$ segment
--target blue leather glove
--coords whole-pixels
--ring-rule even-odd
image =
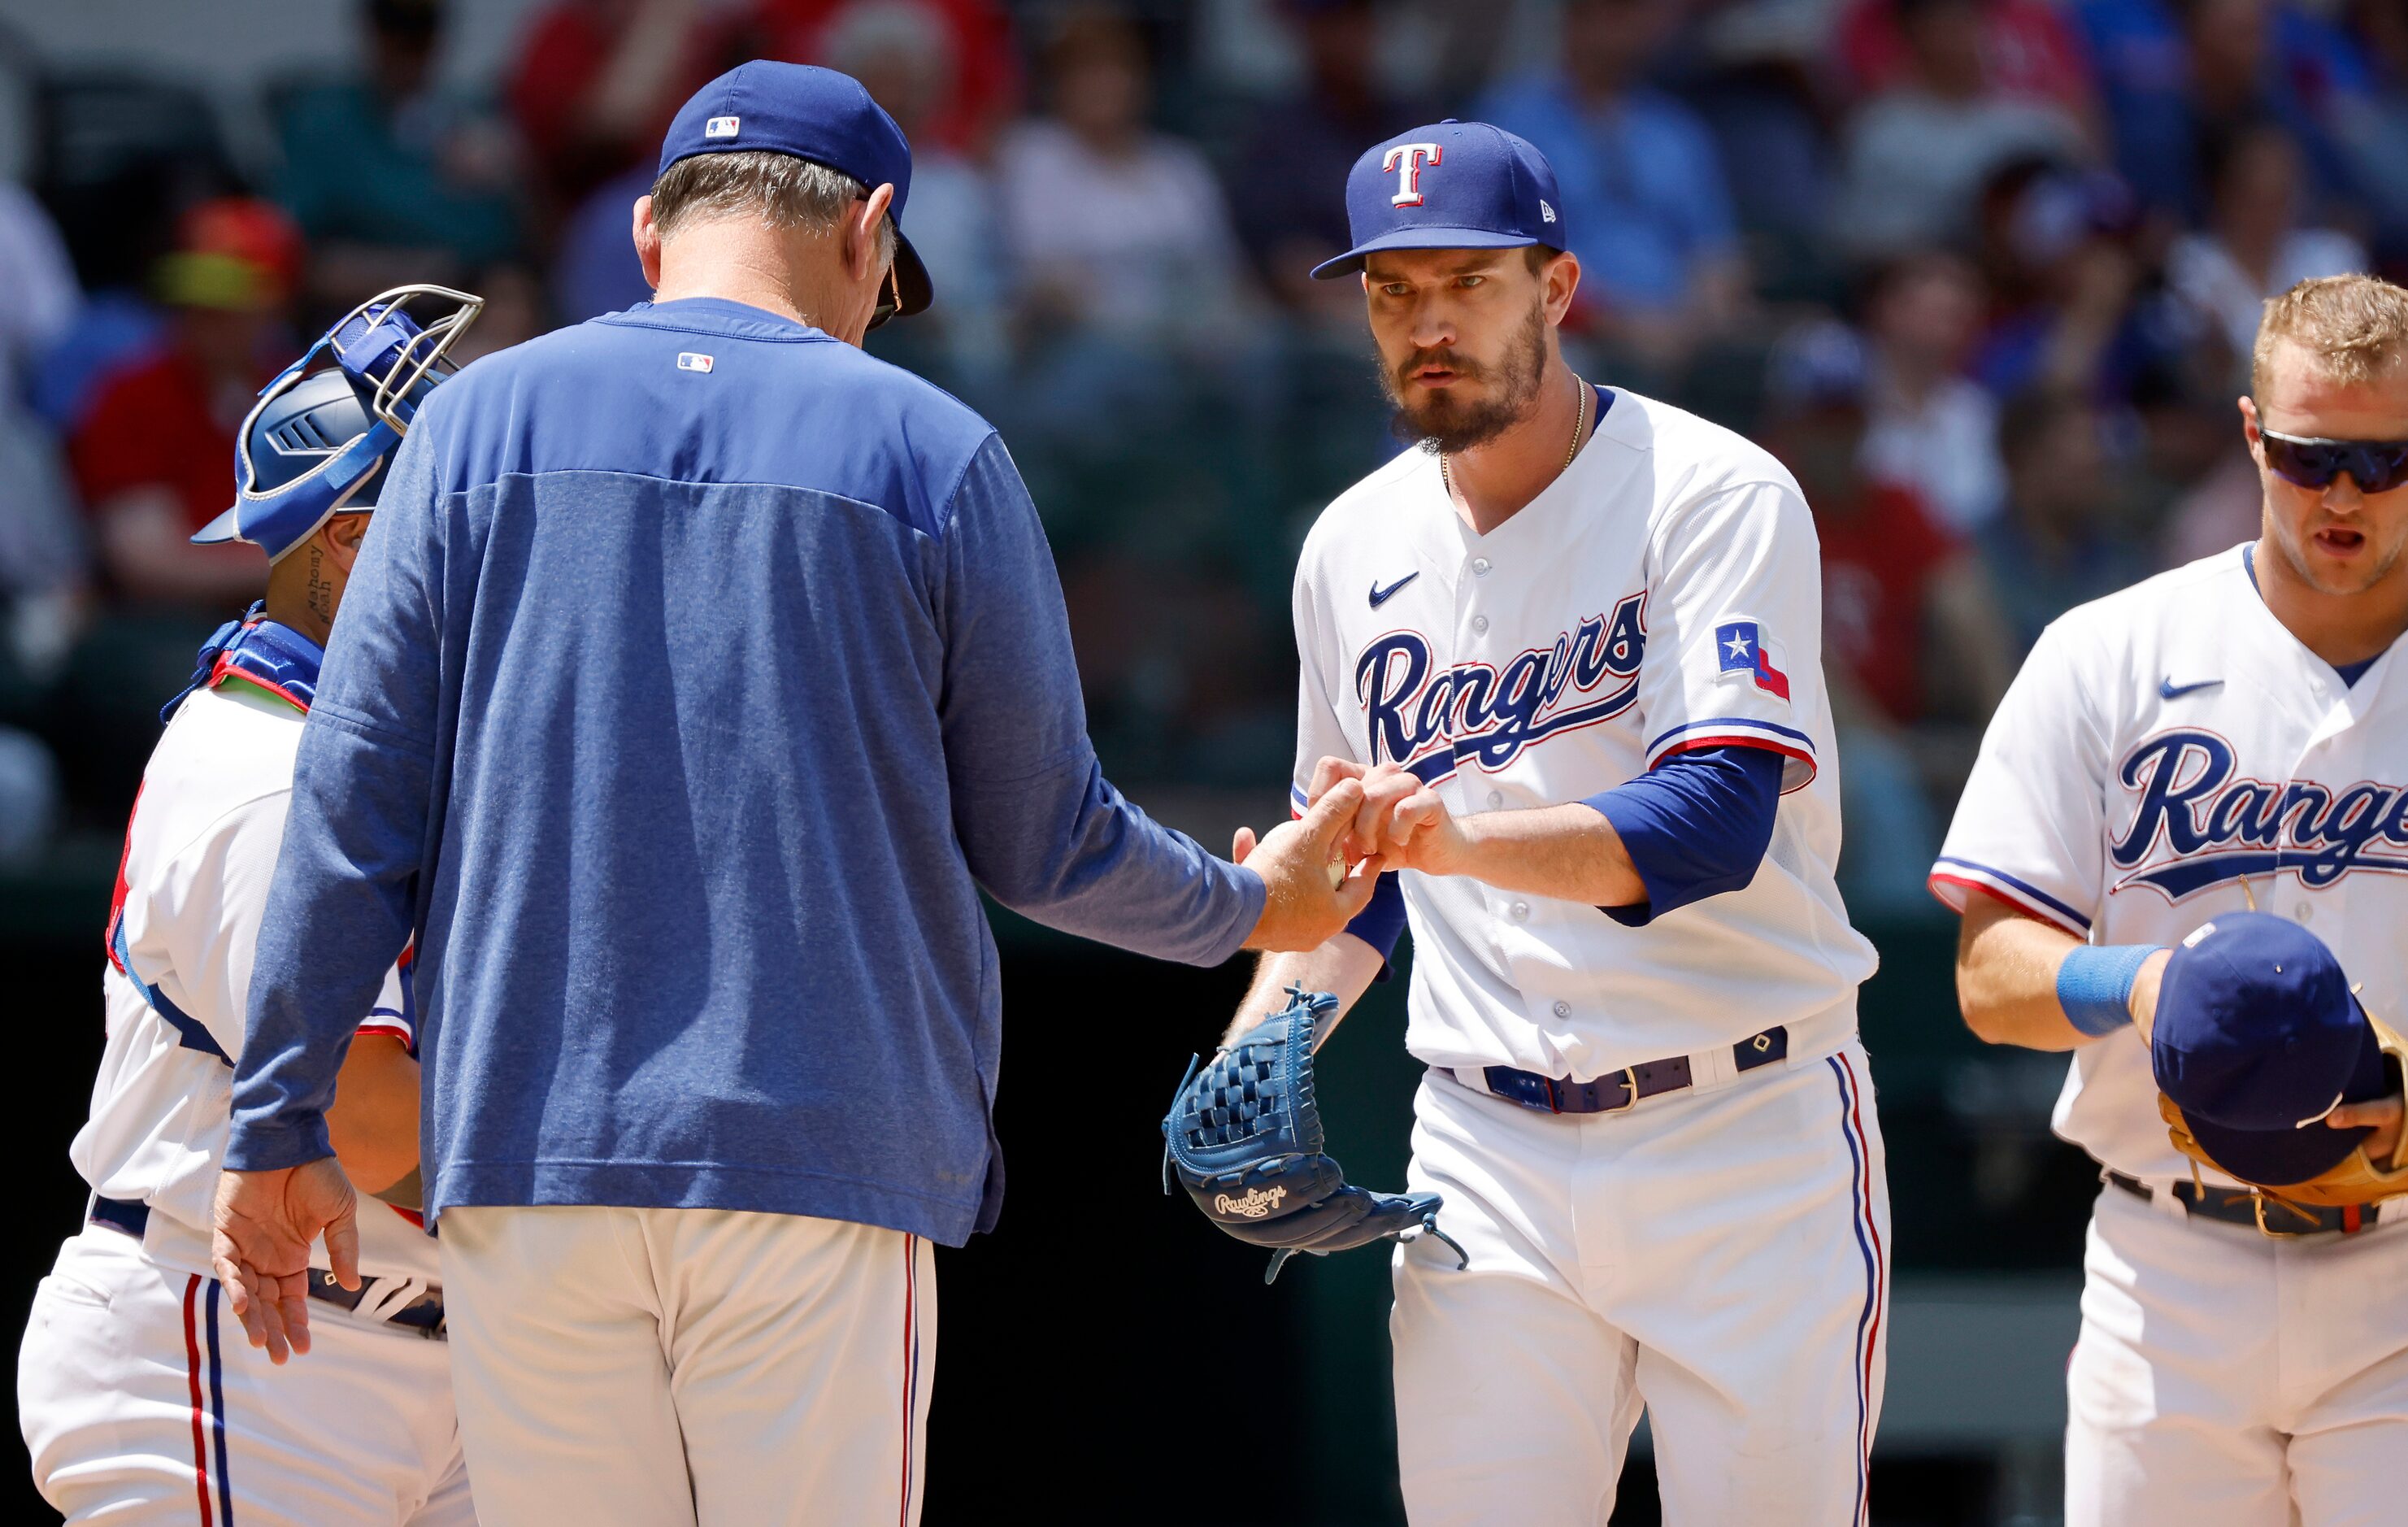
[[[1313,1042],[1319,1023],[1339,1007],[1335,995],[1289,987],[1290,1003],[1202,1063],[1193,1059],[1161,1127],[1166,1139],[1165,1191],[1173,1172],[1201,1210],[1228,1235],[1275,1251],[1264,1281],[1273,1281],[1285,1260],[1298,1250],[1322,1255],[1391,1238],[1409,1241],[1426,1231],[1453,1247],[1468,1267],[1468,1255],[1437,1227],[1440,1194],[1381,1194],[1346,1184],[1340,1164],[1324,1152],[1325,1135],[1314,1097]]]

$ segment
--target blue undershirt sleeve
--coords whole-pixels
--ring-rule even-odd
[[[1679,907],[1749,885],[1769,845],[1780,798],[1784,758],[1767,748],[1728,745],[1670,755],[1651,771],[1584,801],[1605,816],[1620,838],[1648,895],[1638,904],[1599,909],[1619,924],[1639,928]]]
[[[1407,914],[1396,871],[1381,873],[1371,899],[1362,911],[1344,929],[1381,954],[1383,963],[1376,980],[1383,983],[1391,977],[1387,962],[1407,925]]]

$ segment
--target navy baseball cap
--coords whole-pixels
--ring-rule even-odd
[[[2382,1097],[2389,1090],[2380,1044],[2331,950],[2312,933],[2286,919],[2256,912],[2221,915],[2190,934],[2172,954],[2162,979],[2153,1029],[2152,1067],[2159,1089],[2181,1108],[2193,1135],[2212,1158],[2245,1181],[2275,1187],[2307,1181],[2344,1160],[2371,1131],[2330,1129],[2321,1121],[2336,1104]]]
[[[928,309],[934,295],[927,270],[900,227],[911,177],[911,149],[898,125],[857,80],[834,69],[756,59],[738,65],[702,87],[680,109],[665,136],[657,174],[686,158],[713,152],[756,151],[781,152],[836,169],[873,190],[882,183],[895,186],[889,215],[897,232],[895,268],[899,315],[916,314]]]
[[[1361,271],[1366,254],[1381,250],[1506,248],[1543,245],[1562,250],[1570,238],[1553,168],[1531,143],[1490,124],[1449,120],[1412,130],[1374,146],[1358,158],[1348,176],[1346,197],[1353,249],[1312,270],[1314,279],[1330,279]]]

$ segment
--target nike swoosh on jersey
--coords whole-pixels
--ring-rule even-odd
[[[2170,675],[2160,681],[2159,693],[2161,699],[2171,700],[2190,693],[2210,687],[2220,685],[2225,682],[2220,679],[2213,679],[2177,685]]]
[[[1418,570],[1402,578],[1383,590],[1380,587],[1375,580],[1369,589],[1369,607],[1376,609],[1420,575]]]

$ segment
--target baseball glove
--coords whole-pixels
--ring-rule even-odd
[[[1346,1184],[1340,1164],[1324,1152],[1325,1138],[1314,1092],[1313,1042],[1320,1020],[1337,1010],[1337,998],[1290,986],[1288,1005],[1215,1053],[1208,1063],[1193,1059],[1164,1121],[1166,1194],[1174,1174],[1204,1214],[1230,1236],[1274,1251],[1264,1281],[1272,1282],[1288,1257],[1299,1251],[1324,1255],[1389,1238],[1411,1241],[1426,1231],[1450,1246],[1468,1267],[1468,1256],[1436,1224],[1440,1194],[1383,1194]]]
[[[2327,1171],[2305,1182],[2287,1184],[2253,1184],[2269,1199],[2329,1207],[2369,1204],[2408,1193],[2408,1131],[2403,1131],[2401,1141],[2386,1162],[2372,1160],[2362,1145]],[[2215,1160],[2200,1145],[2179,1106],[2160,1092],[2158,1107],[2175,1147],[2192,1160],[2246,1183],[2250,1180]],[[2408,1043],[2370,1012],[2366,1016],[2382,1050],[2394,1068],[2408,1068]]]

